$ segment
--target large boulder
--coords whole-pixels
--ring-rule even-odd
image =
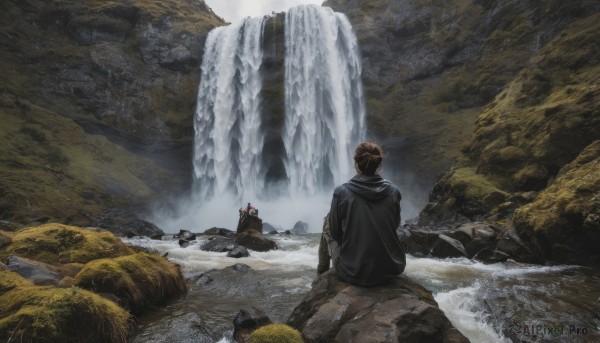
[[[152,238],[158,238],[163,236],[164,232],[154,224],[138,218],[137,215],[130,211],[121,209],[111,209],[101,214],[98,219],[98,227],[105,229],[114,233],[115,235],[128,237],[139,236],[144,236]]]
[[[218,252],[230,252],[238,245],[234,242],[234,238],[218,236],[216,236],[205,243],[201,246],[201,250],[205,251]]]
[[[308,234],[309,230],[309,224],[305,222],[301,221],[297,221],[291,231],[291,233],[299,235],[303,235]]]
[[[228,252],[226,256],[228,257],[237,258],[247,257],[250,256],[250,255],[247,248],[242,246],[236,245],[232,250]]]
[[[255,251],[263,252],[271,250],[277,249],[277,246],[275,242],[263,236],[258,234],[246,233],[238,233],[235,239],[235,243]]]
[[[354,286],[339,280],[332,270],[318,277],[314,282],[311,290],[293,312],[287,322],[291,326],[299,329],[307,343],[316,342],[424,342],[432,343],[439,342],[447,343],[456,342],[464,343],[469,342],[452,324],[439,308],[431,293],[405,276],[400,276],[385,285],[369,288]]]
[[[240,217],[236,231],[238,234],[241,233],[247,232],[251,230],[261,233],[263,232],[263,226],[262,219],[257,216],[245,214]]]
[[[435,242],[431,251],[431,255],[435,257],[443,258],[454,257],[467,257],[467,253],[464,247],[461,242],[448,236],[444,234],[440,234]]]
[[[188,230],[180,230],[180,232],[172,237],[176,238],[180,238],[179,239],[187,241],[196,240],[196,234],[193,233]]]

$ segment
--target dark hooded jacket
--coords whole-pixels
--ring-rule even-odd
[[[348,182],[336,188],[333,195],[329,219],[331,237],[340,244],[340,256],[335,266],[339,278],[350,283],[363,286],[374,286],[382,283],[402,273],[406,264],[405,252],[398,238],[396,231],[401,222],[400,205],[401,195],[399,189],[379,175],[368,176],[359,174],[354,177]]]

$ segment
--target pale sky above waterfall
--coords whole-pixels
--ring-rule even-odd
[[[314,4],[321,5],[325,0],[205,0],[209,7],[211,7],[215,13],[231,23],[236,23],[246,17],[258,17],[271,14],[273,12],[280,12],[285,11],[292,7],[302,4]]]

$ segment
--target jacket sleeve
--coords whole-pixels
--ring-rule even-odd
[[[401,198],[401,194],[398,190],[397,195],[397,204],[395,204],[396,208],[397,214],[394,218],[398,221],[396,222],[395,223],[395,228],[397,229],[400,227],[401,223],[401,204],[400,206]]]
[[[340,212],[339,203],[339,193],[337,189],[334,192],[332,200],[331,205],[329,216],[329,220],[330,232],[332,238],[340,244],[342,240],[342,233]]]

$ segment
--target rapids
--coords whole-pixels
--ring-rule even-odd
[[[416,258],[408,256],[406,274],[432,292],[440,307],[455,326],[474,343],[523,341],[528,342],[600,342],[600,305],[597,301],[600,294],[600,271],[576,266],[555,266],[551,267],[521,264],[513,262],[487,265],[465,259],[444,259]],[[251,257],[238,259],[228,258],[225,253],[204,252],[198,249],[206,238],[202,237],[186,248],[180,248],[176,240],[157,241],[144,238],[123,239],[128,243],[154,249],[162,254],[167,253],[170,260],[181,265],[184,274],[191,284],[190,292],[186,297],[141,318],[139,330],[132,342],[232,342],[232,320],[240,309],[246,306],[255,306],[263,310],[273,321],[284,322],[308,290],[316,275],[317,254],[319,235],[306,236],[282,235],[269,236],[277,241],[280,250],[261,253],[251,251]],[[221,270],[238,262],[250,266],[252,270],[239,273]],[[212,269],[219,269],[208,273],[213,282],[197,285],[194,280]]]

